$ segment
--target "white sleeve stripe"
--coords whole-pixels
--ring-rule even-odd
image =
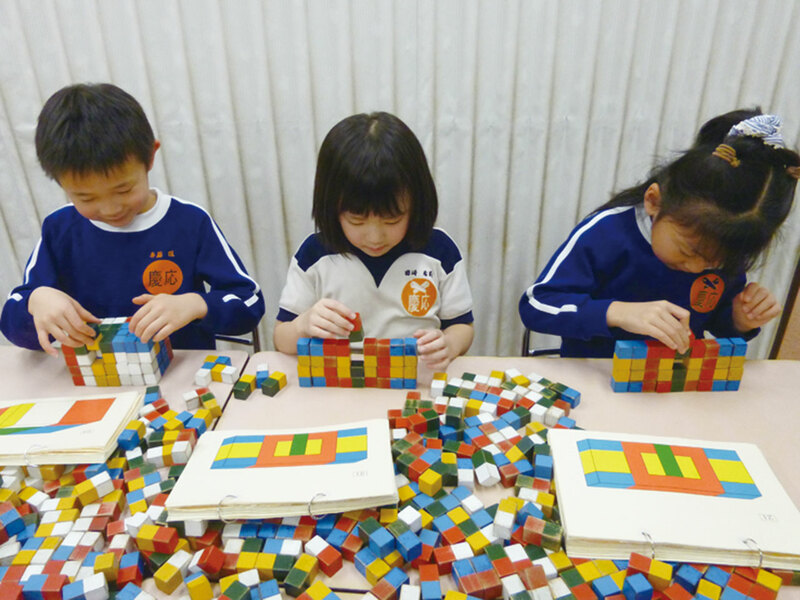
[[[42,238],[40,237],[32,253],[30,258],[29,263],[26,269],[23,283],[28,285],[31,271],[35,266],[38,258],[38,254],[42,242]]]
[[[226,303],[230,301],[237,300],[242,301],[242,299],[234,294],[227,294],[222,298],[222,302]],[[246,307],[250,307],[258,301],[258,296],[254,294],[248,299],[243,301]]]
[[[605,217],[617,214],[635,208],[632,206],[624,206],[609,209],[599,213],[575,232],[569,239],[556,258],[553,262],[550,268],[542,280],[530,286],[526,291],[528,298],[528,303],[535,309],[546,313],[555,315],[564,312],[576,312],[578,307],[574,304],[565,304],[561,306],[555,306],[542,303],[535,298],[534,293],[536,286],[549,282],[553,277],[557,269],[571,253],[579,238]]]
[[[238,274],[252,283],[254,287],[254,294],[258,294],[261,288],[255,280],[242,270],[233,256],[230,246],[225,239],[222,233],[219,229],[216,223],[207,210],[202,207],[202,206],[173,197],[173,199],[182,203],[194,206],[206,213],[209,218],[214,231],[230,262]]]
[[[8,297],[9,300],[20,301],[23,299],[22,295],[18,293],[10,293]]]

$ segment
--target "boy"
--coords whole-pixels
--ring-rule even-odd
[[[258,284],[252,279],[214,221],[204,209],[149,187],[148,178],[159,144],[138,101],[112,84],[78,84],[58,90],[45,104],[39,116],[35,139],[38,158],[45,172],[60,185],[72,203],[57,209],[43,220],[41,237],[26,265],[23,283],[12,291],[3,307],[0,330],[16,345],[57,355],[50,338],[73,348],[90,342],[95,332],[87,325],[105,317],[133,315],[129,327],[142,341],[170,339],[174,348],[214,348],[214,333],[240,334],[255,328],[264,312],[264,300]]]

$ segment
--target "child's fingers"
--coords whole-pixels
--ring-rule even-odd
[[[324,305],[315,307],[308,322],[313,336],[319,336],[319,331],[328,334],[323,337],[334,336],[344,337],[349,335],[353,328],[353,324],[344,317],[338,312]]]
[[[149,305],[146,304],[136,311],[129,322],[129,330],[142,341],[146,341],[145,334],[146,330],[154,320],[156,316]]]
[[[440,330],[429,330],[421,329],[414,332],[413,335],[417,340],[417,346],[424,345],[435,339],[439,337]]]
[[[74,301],[74,306],[76,311],[78,315],[82,321],[87,322],[100,323],[101,319],[95,316],[76,301]],[[92,334],[94,334],[94,330],[92,330]]]
[[[64,328],[68,335],[75,340],[85,344],[91,343],[94,340],[95,332],[76,311],[68,311],[65,315],[66,323]]]
[[[334,299],[327,298],[320,301],[320,304],[332,312],[339,316],[350,325],[350,320],[355,319],[355,312],[344,304]]]
[[[745,312],[750,319],[761,322],[765,322],[779,315],[781,311],[781,307],[774,298],[770,295],[754,305],[746,308]]]
[[[132,303],[139,305],[143,305],[150,301],[154,296],[150,294],[143,294],[132,298]]]
[[[57,351],[50,342],[49,338],[49,334],[43,329],[38,326],[36,326],[37,335],[40,345],[45,352],[50,355],[55,357],[59,356]]]
[[[680,352],[685,352],[689,346],[689,336],[688,331],[683,323],[672,318],[666,318],[661,320],[654,325],[654,330],[651,335],[669,347]]]
[[[447,348],[445,344],[440,345],[428,344],[426,347],[421,349],[418,346],[418,358],[430,368],[437,368],[448,365],[448,357]]]

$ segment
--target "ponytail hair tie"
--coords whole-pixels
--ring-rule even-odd
[[[737,168],[740,164],[740,160],[737,158],[735,149],[729,145],[725,144],[721,144],[717,146],[712,155],[717,157],[729,163],[732,167]]]
[[[729,137],[747,136],[759,138],[767,145],[776,148],[785,148],[785,144],[781,134],[782,120],[778,115],[758,115],[740,122],[733,126],[728,133]]]

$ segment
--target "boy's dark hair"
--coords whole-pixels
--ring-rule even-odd
[[[409,201],[410,218],[405,240],[412,249],[419,249],[428,241],[438,214],[438,199],[432,176],[421,145],[411,129],[397,117],[384,111],[368,114],[358,114],[345,118],[333,127],[322,142],[317,162],[313,198],[312,216],[326,246],[337,252],[348,252],[351,247],[342,230],[339,220],[340,213],[347,211],[359,215],[373,214],[390,217],[401,214],[401,200],[406,196]]]
[[[748,118],[761,114],[760,108],[732,111],[709,120],[701,128],[692,147],[672,162],[655,168],[646,181],[620,192],[597,211],[613,207],[635,205],[643,201],[645,191],[655,182],[660,186],[661,202],[657,219],[668,217],[697,235],[705,258],[719,263],[723,271],[730,274],[743,273],[753,267],[788,215],[792,205],[797,179],[787,169],[800,166],[800,156],[793,150],[766,145],[761,138],[747,135],[727,135],[732,126]],[[736,166],[714,153],[721,143],[731,147],[738,161]]]
[[[153,155],[155,139],[152,129],[141,106],[131,95],[114,85],[103,83],[99,84],[78,84],[65,87],[53,94],[46,102],[39,115],[35,138],[36,152],[41,165],[46,174],[57,181],[65,173],[84,175],[90,173],[107,173],[132,157],[149,167]]]

